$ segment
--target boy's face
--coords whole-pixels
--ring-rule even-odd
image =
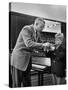
[[[56,45],[60,45],[62,42],[63,41],[59,38],[55,38],[55,43]]]

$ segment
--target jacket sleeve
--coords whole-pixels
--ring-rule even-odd
[[[26,46],[26,47],[33,48],[42,49],[43,47],[42,43],[38,43],[32,40],[32,32],[28,29],[30,28],[24,28],[22,31],[22,35],[24,42]]]
[[[66,52],[64,47],[59,47],[56,52],[56,54],[55,52],[57,60],[62,59],[66,56],[65,55]]]

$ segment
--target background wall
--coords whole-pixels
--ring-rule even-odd
[[[66,22],[66,6],[62,5],[53,5],[49,4],[51,5],[45,4],[37,4],[23,3],[18,3],[14,2],[16,3],[11,3],[11,11],[18,12],[19,13],[31,15],[36,16],[43,17],[49,19],[58,20],[59,21]]]

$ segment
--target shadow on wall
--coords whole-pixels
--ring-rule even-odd
[[[25,25],[29,25],[33,23],[35,18],[37,18],[32,16],[16,13],[14,12],[9,12],[9,23],[10,21],[9,26],[9,47],[10,51],[14,48],[17,38],[21,30]]]

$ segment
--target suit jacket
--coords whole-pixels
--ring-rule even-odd
[[[28,25],[24,27],[23,28],[20,33],[18,38],[14,49],[11,56],[11,65],[20,70],[25,71],[26,70],[30,60],[32,50],[35,49],[42,49],[42,43],[38,43],[38,40],[40,40],[40,36],[39,32],[38,35],[37,39],[36,37],[33,25]]]

